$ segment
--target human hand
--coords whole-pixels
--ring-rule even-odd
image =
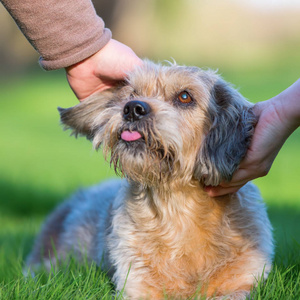
[[[135,54],[131,48],[115,40],[111,39],[106,46],[90,57],[78,63],[66,68],[67,79],[71,88],[79,100],[80,101],[97,92],[99,92],[114,86],[119,81],[123,80],[125,77],[127,72],[132,70],[137,66],[142,64],[142,60]]]
[[[256,126],[252,141],[248,150],[238,169],[234,174],[230,182],[223,182],[218,186],[215,187],[209,186],[205,188],[209,196],[214,197],[220,196],[236,192],[250,180],[267,175],[278,153],[286,140],[289,136],[300,124],[300,80],[299,80],[286,90],[277,96],[269,100],[259,103],[254,106],[254,113],[260,118]]]

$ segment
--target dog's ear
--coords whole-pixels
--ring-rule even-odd
[[[232,87],[220,78],[214,85],[211,91],[210,102],[208,107],[206,124],[204,130],[204,139],[201,145],[195,168],[195,177],[205,184],[215,186],[219,184],[223,181],[230,181],[234,172],[237,168],[240,162],[245,155],[250,143],[253,134],[257,119],[253,112],[252,105],[247,101]]]
[[[113,99],[114,95],[115,89],[110,89],[97,94],[91,96],[85,100],[73,107],[64,109],[59,107],[58,106],[58,110],[60,114],[61,123],[65,125],[65,129],[71,129],[73,134],[77,137],[79,135],[84,135],[89,139],[93,139],[95,129],[94,122],[97,116],[106,108],[110,105],[110,101]]]

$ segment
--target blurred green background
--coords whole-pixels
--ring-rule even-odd
[[[0,209],[0,277],[13,277],[14,258],[23,259],[29,251],[31,242],[45,216],[54,206],[79,187],[91,185],[114,175],[100,153],[95,153],[90,143],[82,138],[77,140],[62,130],[56,106],[68,107],[74,105],[78,102],[66,82],[63,70],[47,72],[40,69],[37,63],[38,56],[21,34],[5,10],[0,6]],[[216,0],[119,0],[95,1],[95,6],[107,25],[113,32],[113,37],[133,48],[139,56],[161,61],[175,59],[178,63],[218,69],[225,79],[233,83],[247,99],[253,102],[261,101],[273,97],[298,79],[300,71],[300,3],[290,0],[258,1]],[[273,224],[277,246],[277,253],[287,253],[294,242],[300,243],[300,212],[299,167],[300,133],[298,129],[289,139],[276,159],[269,175],[256,181],[268,206],[271,220]]]

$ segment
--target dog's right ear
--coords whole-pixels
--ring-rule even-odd
[[[245,156],[251,141],[255,126],[257,122],[257,118],[253,111],[253,105],[244,99],[242,95],[237,92],[232,86],[221,79],[218,79],[211,90],[210,105],[207,111],[207,126],[205,135],[199,152],[198,159],[195,170],[195,177],[206,185],[218,186],[223,181],[229,182],[237,169],[241,161]]]
[[[71,129],[73,134],[77,137],[79,135],[84,135],[89,139],[93,139],[95,129],[94,125],[94,121],[99,114],[106,108],[109,106],[109,102],[113,99],[114,95],[115,89],[109,89],[97,94],[91,96],[87,99],[81,102],[74,107],[63,109],[65,108],[57,107],[60,114],[61,123],[64,124],[65,129]]]

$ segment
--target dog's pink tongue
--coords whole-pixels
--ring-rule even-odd
[[[124,131],[123,133],[122,131],[121,138],[125,141],[129,141],[127,142],[135,141],[141,138],[142,137],[140,133],[136,131],[131,132],[129,131]]]

